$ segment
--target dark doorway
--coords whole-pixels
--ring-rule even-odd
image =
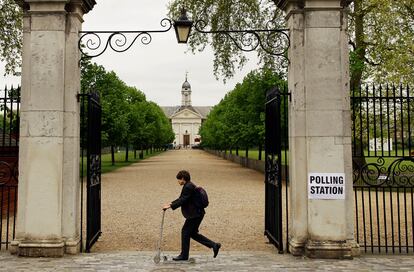
[[[184,142],[183,140],[184,144],[185,147],[190,145],[190,137],[189,136],[191,135],[184,135]]]

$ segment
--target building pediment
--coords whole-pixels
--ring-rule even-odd
[[[171,116],[171,119],[192,119],[196,118],[200,119],[203,117],[198,113],[193,111],[187,108],[186,108],[177,112]]]

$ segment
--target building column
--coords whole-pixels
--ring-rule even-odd
[[[20,133],[18,205],[16,228],[16,238],[12,243],[11,252],[23,256],[61,256],[65,253],[79,253],[80,214],[79,149],[79,107],[76,96],[80,90],[80,82],[78,42],[78,32],[81,27],[83,14],[91,10],[96,1],[93,0],[27,0],[18,2],[24,7],[24,23],[21,114]]]
[[[292,98],[289,109],[289,142],[290,154],[289,158],[290,186],[290,226],[289,249],[293,255],[304,255],[316,258],[351,258],[354,254],[353,249],[356,245],[354,239],[352,156],[351,149],[351,131],[349,79],[349,66],[347,24],[347,1],[333,0],[282,0],[278,6],[286,11],[291,43],[289,54],[290,63],[288,83]],[[324,177],[332,175],[341,176],[345,179],[344,194],[338,195],[323,194],[316,197],[309,192],[310,177],[317,173]]]
[[[179,146],[183,145],[183,135],[184,133],[182,131],[182,125],[180,121],[179,126]]]

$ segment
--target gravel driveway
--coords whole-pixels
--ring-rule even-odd
[[[206,215],[199,231],[214,241],[222,242],[222,251],[233,250],[245,251],[254,250],[275,252],[274,247],[268,243],[263,234],[264,228],[264,179],[263,174],[237,165],[200,150],[171,150],[143,161],[107,174],[102,175],[102,236],[93,249],[94,252],[127,250],[150,251],[154,250],[158,239],[162,212],[161,208],[164,203],[168,203],[178,197],[181,189],[175,178],[176,173],[183,168],[190,171],[193,182],[205,188],[209,195],[210,204],[206,211]],[[164,227],[163,251],[178,251],[180,247],[180,238],[181,228],[184,220],[179,209],[175,211],[167,210]],[[202,251],[209,250],[192,241],[191,250],[196,251]]]

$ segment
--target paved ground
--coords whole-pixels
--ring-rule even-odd
[[[272,251],[273,247],[268,244],[263,234],[264,228],[264,178],[263,174],[199,150],[171,150],[143,161],[107,174],[102,176],[102,235],[93,251],[98,252],[130,250],[151,251],[155,249],[158,240],[162,212],[161,208],[164,203],[168,203],[177,198],[181,190],[175,177],[179,170],[186,169],[190,171],[193,181],[207,190],[210,203],[200,229],[201,233],[223,245],[223,251],[231,250],[242,251],[256,250],[261,251]],[[163,248],[170,251],[179,250],[181,229],[184,219],[179,210],[174,211],[168,210],[165,219]],[[192,243],[191,251],[203,251],[208,250],[197,243]]]
[[[337,272],[346,271],[414,271],[414,256],[367,256],[350,260],[315,260],[287,255],[281,255],[269,252],[226,252],[213,259],[211,255],[201,254],[195,255],[196,260],[196,264],[161,264],[157,265],[152,262],[154,252],[130,252],[94,253],[56,259],[35,258],[37,259],[16,257],[6,253],[0,253],[0,271],[139,271],[162,272],[173,271],[177,272],[188,271],[235,271],[239,272],[250,271],[333,271]]]

